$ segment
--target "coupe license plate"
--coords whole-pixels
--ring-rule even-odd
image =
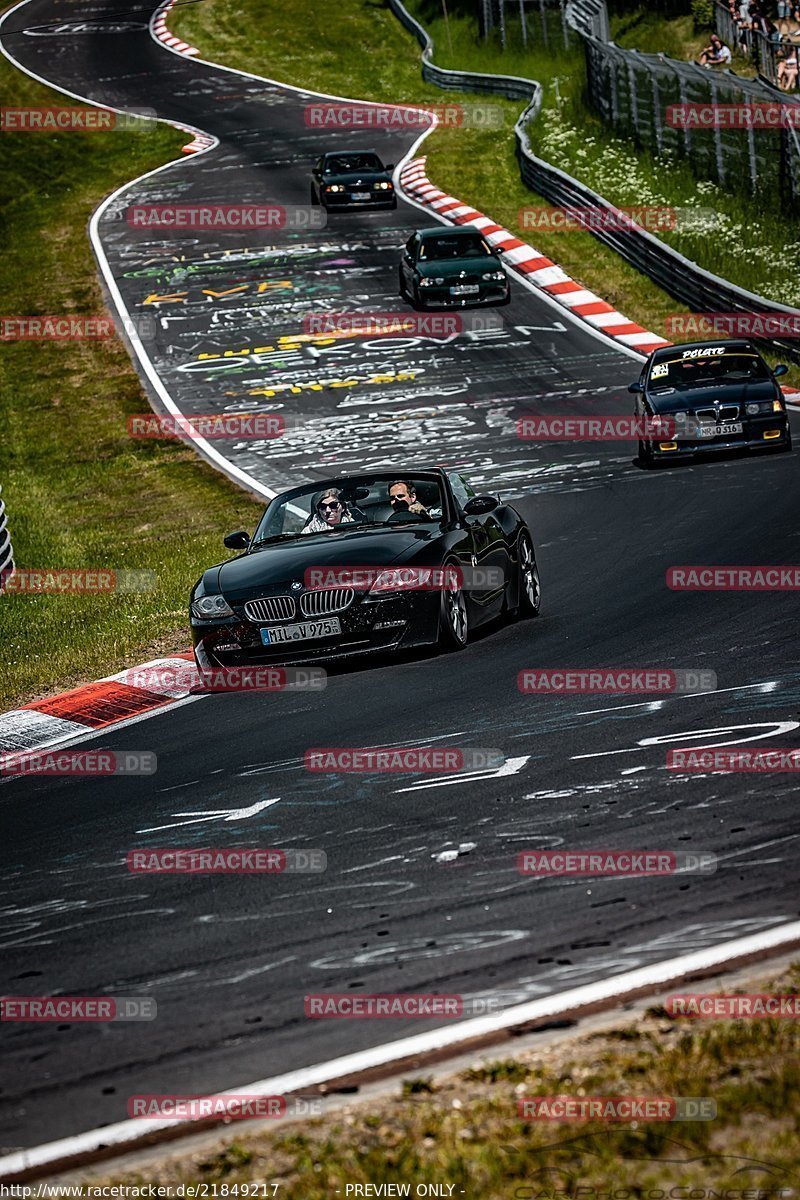
[[[351,194],[351,199],[354,201],[365,201],[371,199],[371,194],[368,192],[355,192]]]
[[[338,618],[327,618],[319,620],[274,627],[262,628],[260,632],[263,645],[272,645],[290,643],[333,636],[341,633],[341,626]]]
[[[701,437],[709,438],[726,436],[743,433],[743,424],[740,422],[736,423],[729,423],[712,426],[700,426],[700,432]]]
[[[479,293],[479,285],[458,285],[450,288],[450,296],[475,295]]]

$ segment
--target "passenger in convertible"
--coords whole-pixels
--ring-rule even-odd
[[[332,488],[314,495],[312,506],[312,514],[301,532],[305,534],[320,532],[337,528],[341,524],[353,523],[354,519],[350,512],[346,502],[341,498],[340,489]]]

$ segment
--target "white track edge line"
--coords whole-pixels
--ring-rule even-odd
[[[759,933],[657,963],[547,997],[516,1005],[503,1012],[462,1022],[455,1026],[411,1036],[311,1066],[216,1093],[221,1096],[249,1093],[261,1095],[282,1095],[448,1046],[457,1047],[460,1042],[611,999],[617,995],[649,988],[656,990],[678,977],[723,965],[730,960],[776,949],[786,943],[800,938],[800,920],[763,930]],[[152,1132],[183,1126],[189,1131],[194,1123],[131,1119],[25,1150],[0,1159],[0,1178],[109,1146],[123,1146]]]

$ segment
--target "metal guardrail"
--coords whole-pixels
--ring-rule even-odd
[[[492,92],[512,98],[529,98],[529,102],[515,124],[514,133],[521,178],[528,187],[558,207],[597,208],[613,214],[617,211],[614,205],[573,177],[537,157],[531,149],[526,127],[540,110],[542,96],[539,82],[513,77],[444,70],[431,63],[435,45],[427,32],[407,11],[400,0],[389,0],[390,9],[422,46],[422,78],[441,87],[466,91]],[[705,270],[645,230],[628,231],[594,228],[589,231],[682,304],[698,313],[717,312],[766,313],[800,318],[800,311],[746,291]],[[800,349],[796,339],[752,338],[756,342],[800,362]]]
[[[4,590],[3,586],[5,578],[14,571],[13,551],[7,524],[5,505],[2,499],[2,489],[0,486],[0,595]]]

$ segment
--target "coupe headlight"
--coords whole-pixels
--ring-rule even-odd
[[[445,282],[444,277],[422,277],[420,280],[420,287],[442,286]]]
[[[754,402],[746,404],[746,414],[752,416],[761,413],[780,412],[784,411],[782,400],[776,399],[771,401]]]
[[[374,184],[374,187],[379,190],[393,190],[393,184],[388,181],[379,181]]]
[[[498,282],[502,282],[506,280],[505,272],[501,271],[486,272],[482,276],[483,280]]]
[[[222,594],[211,594],[200,597],[192,603],[191,608],[193,615],[201,619],[210,619],[222,617],[235,615]]]
[[[334,184],[326,185],[326,191],[337,193],[340,192],[344,192],[345,189],[343,185]]]

